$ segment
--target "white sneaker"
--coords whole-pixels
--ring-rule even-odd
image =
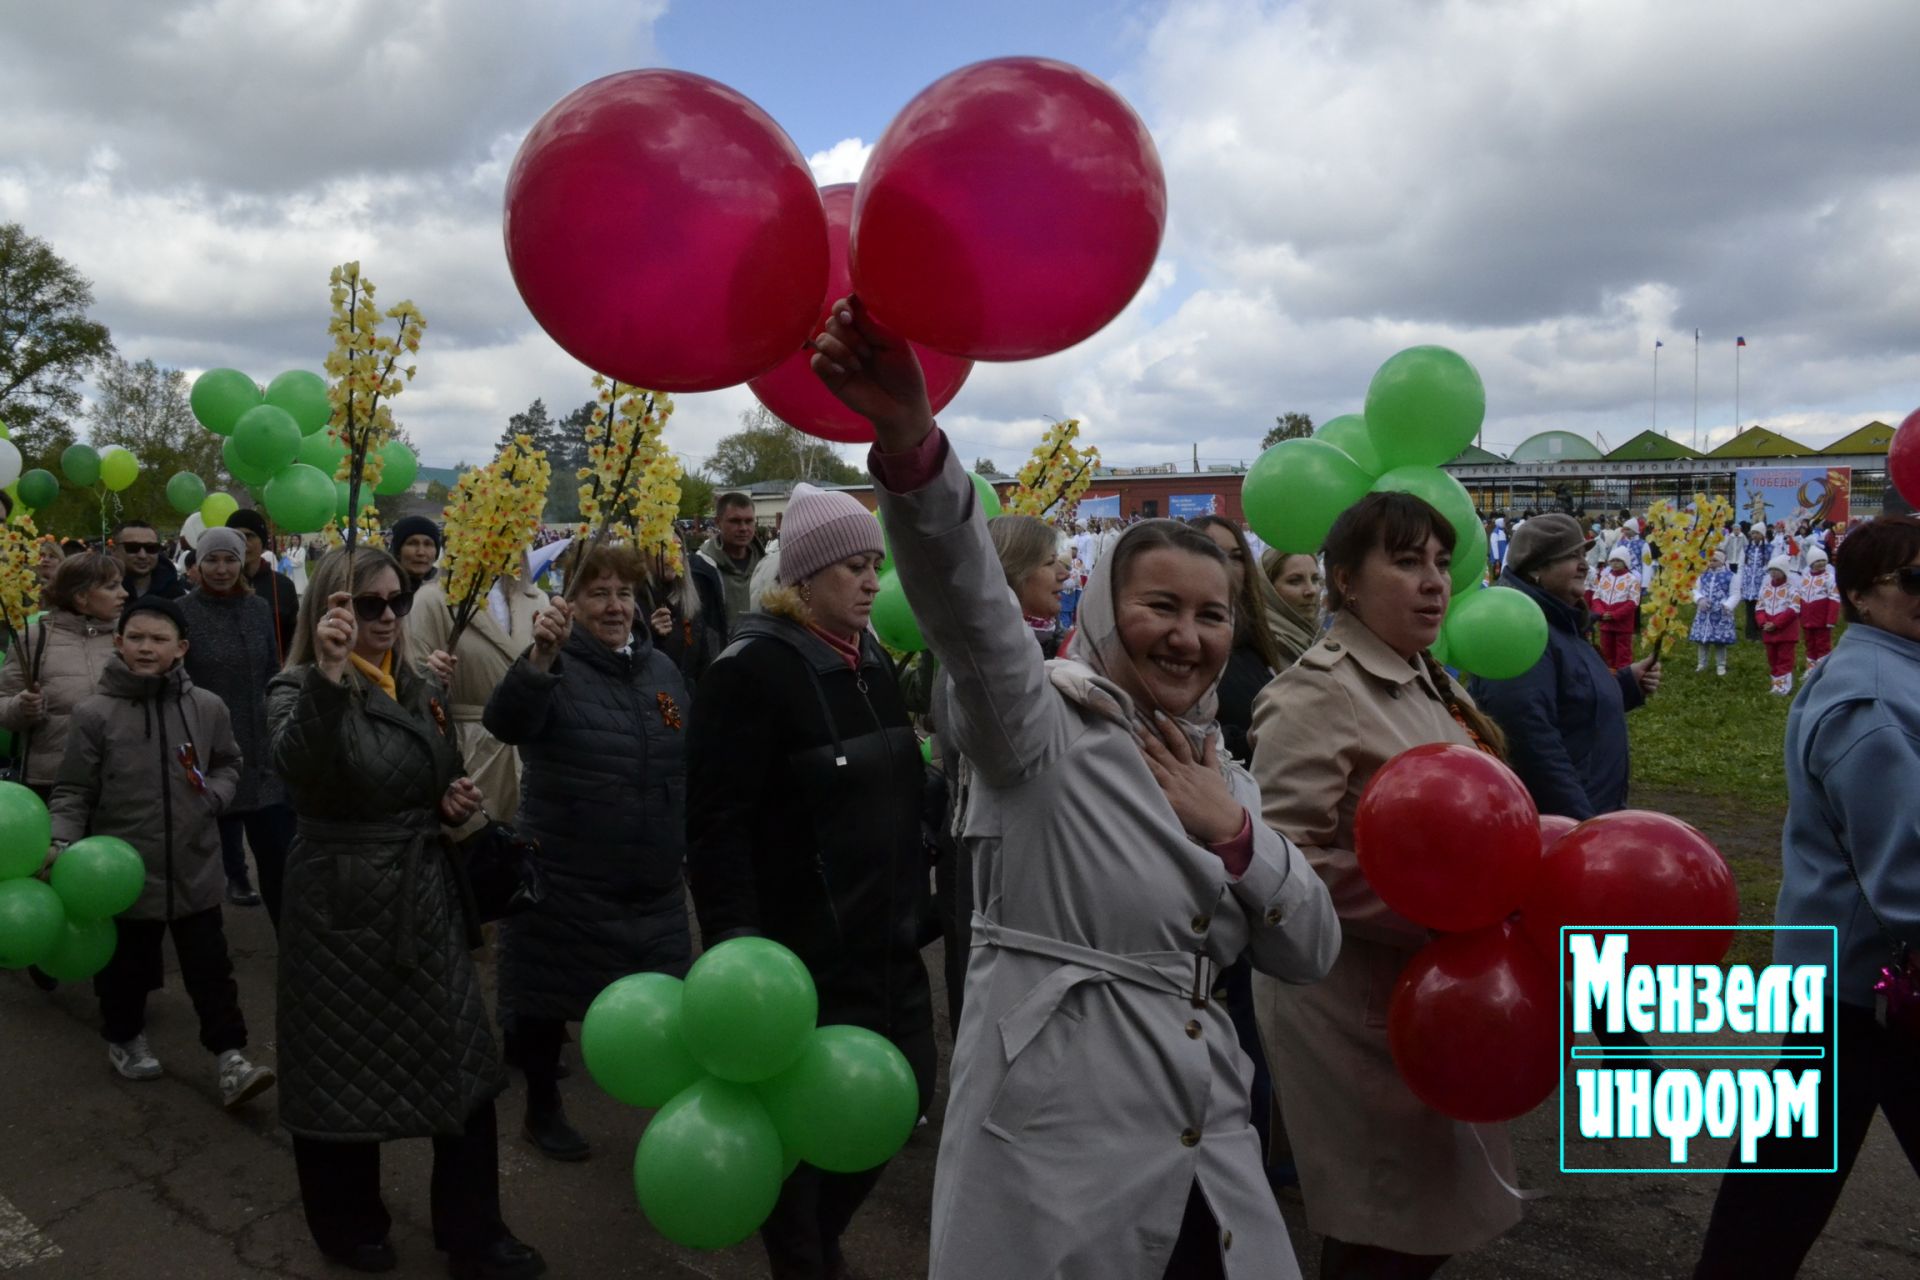
[[[218,1083],[223,1106],[231,1108],[256,1096],[273,1086],[277,1080],[271,1068],[251,1063],[240,1050],[227,1050],[220,1054],[218,1064]]]
[[[151,1051],[143,1033],[126,1042],[109,1044],[109,1061],[118,1074],[129,1080],[142,1081],[157,1079],[163,1074],[163,1068]]]

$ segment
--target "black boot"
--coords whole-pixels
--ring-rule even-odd
[[[538,1251],[508,1233],[502,1235],[485,1248],[474,1252],[449,1254],[449,1274],[457,1280],[528,1280],[546,1274],[546,1264]]]
[[[568,1123],[556,1084],[550,1079],[543,1080],[529,1077],[527,1106],[522,1133],[545,1155],[558,1161],[577,1162],[587,1159],[591,1149],[586,1139]]]

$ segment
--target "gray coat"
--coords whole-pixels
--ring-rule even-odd
[[[463,773],[461,758],[446,726],[446,698],[441,686],[396,662],[397,702],[355,672],[333,682],[307,664],[276,675],[268,690],[272,762],[288,782],[299,825],[286,864],[279,942],[278,1042],[281,1121],[290,1132],[319,1139],[372,1141],[463,1132],[472,1109],[500,1092],[506,1081],[471,956],[460,889],[444,850],[437,805],[451,782]]]
[[[53,839],[64,844],[89,835],[113,836],[132,844],[147,865],[142,895],[123,917],[143,921],[171,920],[219,906],[226,885],[216,820],[234,796],[240,770],[240,754],[224,703],[212,694],[196,687],[180,665],[162,676],[136,677],[115,654],[100,677],[100,691],[80,703],[71,717],[59,778],[49,803]],[[180,749],[190,743],[199,773],[197,781],[180,758]]]
[[[908,495],[879,490],[887,527],[915,616],[953,683],[942,741],[966,757],[974,773],[961,828],[973,864],[973,941],[934,1192],[930,1267],[934,1280],[1010,1276],[1103,1280],[1156,1280],[1163,1274],[1196,1180],[1220,1227],[1226,1275],[1238,1278],[1299,1275],[1248,1118],[1252,1070],[1224,1006],[1210,999],[1213,971],[1248,953],[1258,968],[1290,981],[1313,982],[1333,963],[1339,933],[1326,891],[1296,848],[1254,819],[1252,863],[1236,882],[1216,855],[1188,838],[1126,726],[1086,711],[1056,690],[1004,577],[970,483],[949,449],[940,475]],[[1256,814],[1260,797],[1248,773],[1228,767],[1235,797]]]
[[[243,814],[286,801],[286,789],[268,762],[267,685],[280,668],[272,605],[251,593],[220,597],[200,589],[180,599],[179,606],[187,619],[189,648],[183,665],[197,687],[216,695],[226,705],[243,758],[238,787],[228,811]]]

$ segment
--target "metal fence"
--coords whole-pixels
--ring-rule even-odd
[[[1625,509],[1638,514],[1659,499],[1685,505],[1698,492],[1734,501],[1734,476],[1731,472],[1717,471],[1711,473],[1645,476],[1517,477],[1510,479],[1462,479],[1483,517],[1531,509],[1597,516]],[[1886,470],[1854,470],[1851,477],[1850,510],[1857,516],[1897,513],[1908,510],[1888,484]]]

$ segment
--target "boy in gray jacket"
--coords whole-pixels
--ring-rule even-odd
[[[216,818],[235,793],[241,759],[226,706],[217,696],[194,687],[180,664],[188,645],[185,618],[175,602],[148,595],[132,603],[119,621],[114,649],[96,691],[73,712],[67,749],[49,807],[56,851],[87,835],[118,836],[142,854],[147,879],[138,902],[118,919],[118,948],[95,982],[111,1064],[125,1079],[149,1080],[163,1073],[144,1036],[146,994],[163,986],[162,938],[171,931],[184,983],[198,1016],[202,1045],[218,1057],[217,1080],[223,1103],[230,1108],[272,1086],[275,1075],[245,1058],[247,1036],[219,909],[225,883]]]

